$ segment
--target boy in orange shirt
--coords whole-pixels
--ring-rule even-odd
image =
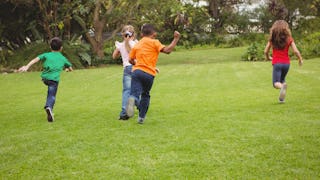
[[[148,110],[150,101],[150,93],[157,70],[156,69],[156,65],[158,58],[160,52],[168,54],[173,50],[180,38],[180,33],[177,31],[174,32],[174,38],[170,45],[166,46],[162,44],[159,40],[155,39],[157,34],[154,28],[151,24],[144,24],[141,29],[142,33],[142,38],[132,49],[129,56],[130,63],[134,65],[133,68],[130,97],[129,98],[126,110],[129,117],[133,117],[134,113],[134,106],[136,105],[139,111],[138,123],[143,125],[145,118],[146,114]]]

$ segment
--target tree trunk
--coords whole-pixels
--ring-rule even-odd
[[[220,4],[219,0],[210,0],[209,3],[209,10],[208,8],[209,13],[213,19],[216,21],[213,24],[213,30],[218,30],[222,27],[220,13]]]
[[[94,27],[94,34],[93,38],[87,31],[86,36],[87,38],[92,47],[93,53],[97,55],[100,59],[103,59],[105,57],[103,47],[103,33],[104,27],[106,23],[106,17],[104,16],[100,17],[100,12],[102,3],[100,2],[102,1],[97,1],[95,6],[93,23]]]

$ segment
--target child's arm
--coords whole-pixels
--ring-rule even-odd
[[[168,54],[171,53],[174,48],[178,42],[180,38],[180,33],[177,31],[175,31],[174,34],[174,38],[170,45],[167,46],[162,49],[161,52]]]
[[[273,58],[269,55],[270,47],[271,49],[271,44],[272,43],[268,42],[265,48],[264,52],[266,59],[271,61],[272,59]]]
[[[129,63],[133,65],[137,64],[136,63],[136,59],[133,59],[129,58]]]
[[[40,59],[41,58],[37,57],[35,58],[28,63],[27,65],[21,67],[21,69],[20,67],[18,71],[20,72],[24,72],[28,70],[32,65],[40,61]]]
[[[299,65],[302,66],[303,62],[303,60],[301,55],[299,51],[294,42],[292,42],[291,45],[292,48],[294,53],[297,57],[299,61]]]
[[[132,48],[129,54],[129,63],[133,65],[137,64],[136,63],[136,49],[133,48],[133,50]]]
[[[114,59],[118,59],[120,56],[120,51],[117,49],[115,49],[112,55],[113,60]]]
[[[117,40],[115,43],[115,45],[116,49],[113,51],[112,58],[114,59],[118,59],[120,56],[120,52],[118,48],[119,48],[120,44]]]

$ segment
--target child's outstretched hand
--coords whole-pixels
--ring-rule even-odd
[[[301,60],[303,59],[299,60],[299,66],[302,66],[303,64],[303,60]]]
[[[28,70],[28,66],[23,66],[19,68],[18,71],[19,72],[26,72]]]

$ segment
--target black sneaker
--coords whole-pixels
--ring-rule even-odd
[[[129,116],[125,115],[121,116],[120,115],[119,120],[128,120],[129,118]]]
[[[47,114],[47,118],[48,122],[53,122],[54,120],[53,114],[51,108],[50,107],[46,107],[45,110]]]

